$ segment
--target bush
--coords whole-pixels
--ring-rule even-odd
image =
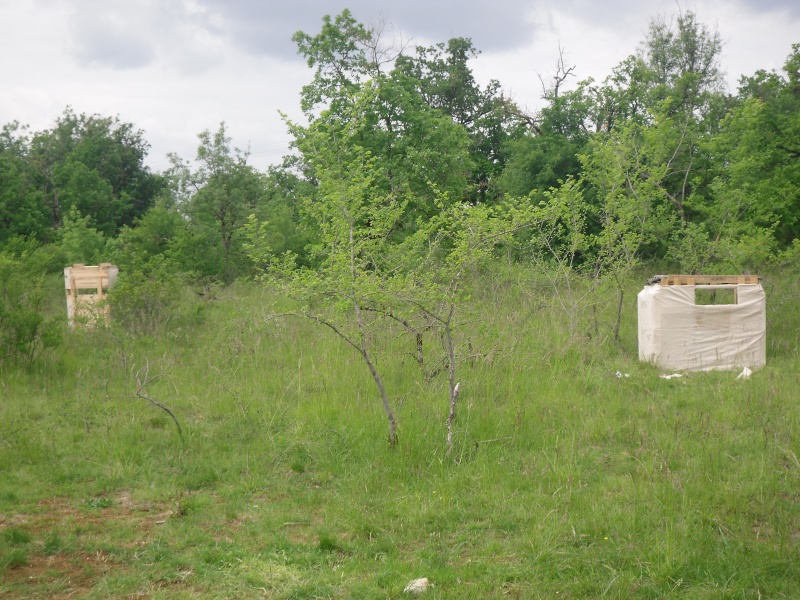
[[[121,273],[113,289],[109,291],[109,300],[113,322],[134,334],[152,335],[161,331],[171,320],[178,305],[182,288],[181,278],[167,268],[167,263],[163,256],[159,255],[148,262],[145,268],[141,268],[125,273]]]
[[[41,271],[40,256],[24,253],[20,258],[0,252],[0,362],[9,361],[30,364],[48,349],[58,346],[62,338],[62,327],[58,318],[46,316],[44,308],[45,296],[44,275]]]
[[[72,264],[77,263],[89,265],[95,265],[102,261],[106,248],[106,240],[102,233],[91,227],[89,217],[82,217],[76,208],[72,207],[68,214],[64,216],[63,225],[60,232],[61,238],[61,248],[68,263]]]

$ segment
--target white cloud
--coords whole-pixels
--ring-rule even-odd
[[[252,149],[252,163],[263,169],[287,152],[289,139],[279,109],[299,119],[299,90],[312,76],[289,38],[296,30],[318,33],[324,13],[335,15],[348,4],[361,22],[384,18],[406,39],[425,44],[469,36],[483,53],[472,63],[479,81],[498,79],[522,106],[540,106],[541,86],[538,75],[546,79],[553,74],[560,45],[569,64],[576,66],[574,82],[592,76],[601,81],[615,65],[634,52],[646,33],[649,18],[660,12],[670,16],[679,7],[673,2],[562,0],[459,0],[392,2],[385,0],[302,0],[290,3],[259,0],[24,0],[0,3],[0,20],[5,26],[0,41],[0,72],[4,87],[0,100],[0,123],[18,120],[36,131],[49,128],[68,104],[79,112],[115,115],[143,129],[152,149],[149,162],[156,170],[167,167],[166,152],[193,159],[199,132],[225,122],[236,146]],[[751,75],[756,69],[780,69],[800,29],[800,3],[778,0],[763,3],[697,0],[690,7],[702,22],[718,28],[725,42],[722,59],[731,92],[741,74]]]

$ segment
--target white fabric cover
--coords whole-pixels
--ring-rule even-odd
[[[654,363],[664,369],[687,371],[762,367],[766,362],[766,298],[761,284],[715,285],[692,286],[688,285],[665,286],[654,284],[646,287],[638,294],[638,331],[640,360]],[[702,289],[734,288],[738,303],[729,305],[695,305],[695,291],[698,286]]]

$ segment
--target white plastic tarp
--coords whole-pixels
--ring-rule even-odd
[[[762,286],[758,284],[712,285],[665,285],[653,284],[644,288],[638,295],[638,315],[639,359],[657,364],[664,369],[689,371],[748,367],[752,369],[763,366],[766,361],[766,301]],[[733,288],[736,304],[700,305],[695,304],[696,288],[706,289]]]

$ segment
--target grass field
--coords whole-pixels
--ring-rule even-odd
[[[446,374],[431,373],[441,353],[434,339],[426,341],[426,366],[416,364],[413,341],[398,330],[385,330],[377,341],[378,359],[399,423],[399,445],[388,447],[386,419],[369,373],[353,350],[313,322],[265,319],[279,300],[255,284],[240,284],[192,299],[158,336],[133,337],[115,329],[72,333],[58,350],[29,367],[0,365],[0,598],[400,598],[411,579],[428,577],[430,598],[800,598],[800,296],[794,276],[768,277],[768,365],[743,382],[732,372],[699,373],[665,381],[656,368],[637,361],[635,298],[641,281],[630,281],[619,344],[581,328],[571,332],[546,283],[521,270],[478,277],[458,338],[469,358],[458,365],[461,385],[453,451],[447,454],[445,421],[448,411]],[[169,414],[153,402],[171,409],[182,429],[181,436]]]

